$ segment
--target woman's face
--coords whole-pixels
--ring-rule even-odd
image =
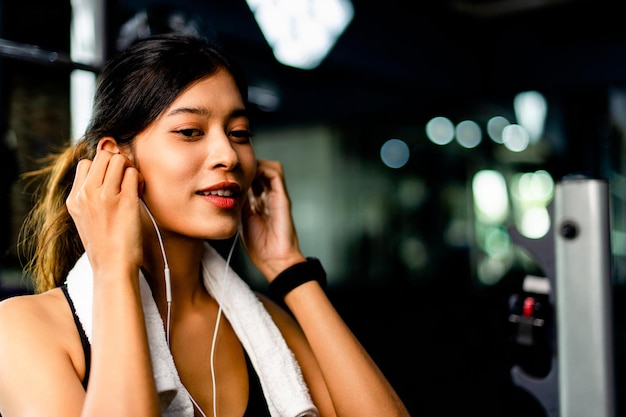
[[[256,173],[256,159],[250,139],[250,127],[242,98],[232,76],[224,69],[204,78],[188,87],[151,125],[137,136],[133,144],[131,158],[142,175],[145,183],[143,198],[163,233],[171,233],[202,239],[223,239],[232,236],[238,228],[241,211],[248,190]]]

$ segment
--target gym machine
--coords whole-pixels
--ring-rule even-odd
[[[512,366],[511,375],[514,383],[534,396],[543,407],[547,417],[615,417],[615,388],[611,278],[610,209],[608,185],[606,181],[578,175],[565,176],[556,186],[555,197],[550,207],[551,223],[549,232],[541,239],[529,239],[511,229],[511,235],[514,242],[528,250],[544,273],[546,278],[526,277],[522,294],[514,296],[509,320],[515,325],[516,342],[521,345],[541,344],[550,351],[549,370],[542,376],[531,375],[519,364]],[[542,280],[547,286],[534,285]]]

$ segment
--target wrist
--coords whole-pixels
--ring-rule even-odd
[[[323,290],[326,288],[327,279],[325,270],[318,259],[313,257],[307,257],[305,261],[297,263],[287,268],[278,274],[269,284],[269,289],[272,295],[278,299],[282,300],[291,291],[304,283],[315,280],[319,283]]]
[[[269,260],[263,263],[264,270],[261,271],[265,277],[267,277],[268,281],[271,282],[283,272],[288,269],[292,266],[301,263],[308,261],[306,257],[300,253],[291,255]]]

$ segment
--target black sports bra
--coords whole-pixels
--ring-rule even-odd
[[[265,416],[270,417],[269,411],[260,383],[258,376],[247,354],[244,350],[249,379],[249,395],[247,407],[243,417],[261,417]],[[69,304],[80,338],[83,349],[86,369],[82,384],[85,389],[87,389],[90,374],[91,352],[90,344],[85,332],[76,313],[75,307],[69,295],[66,284],[63,284],[61,288]]]
[[[74,304],[71,299],[68,292],[67,286],[64,283],[61,288],[66,298],[71,309],[73,318],[78,331],[83,349],[85,362],[85,374],[83,379],[82,384],[85,390],[87,389],[90,371],[91,354],[91,350],[89,341],[77,315],[76,310]]]

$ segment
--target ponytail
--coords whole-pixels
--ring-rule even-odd
[[[68,146],[63,152],[52,155],[47,159],[50,163],[45,167],[25,174],[24,178],[29,180],[27,186],[35,185],[35,203],[22,225],[18,247],[21,258],[26,260],[23,271],[33,280],[35,291],[40,293],[59,286],[63,283],[68,273],[84,251],[82,243],[74,223],[66,207],[66,200],[72,185],[78,161],[85,158],[93,158],[85,141],[81,141],[76,144]]]

